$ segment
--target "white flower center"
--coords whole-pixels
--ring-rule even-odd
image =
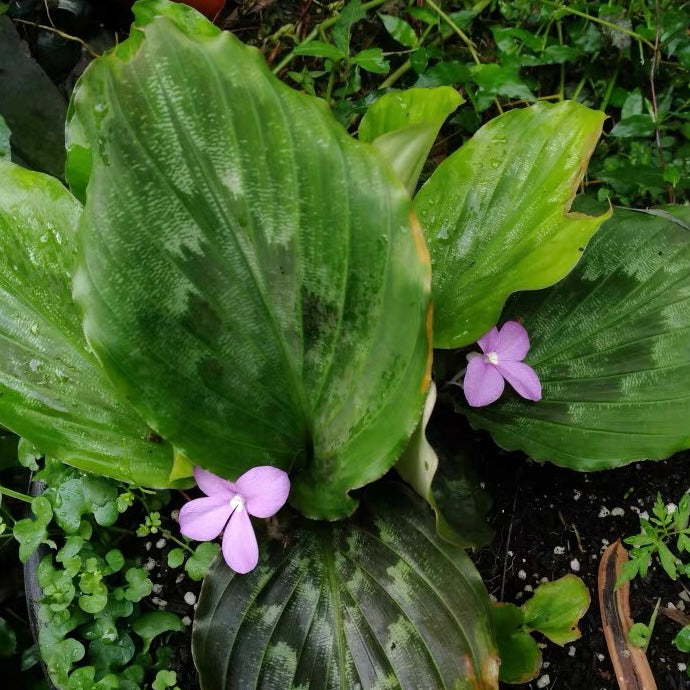
[[[484,359],[485,362],[495,365],[497,364],[499,360],[498,355],[495,351],[491,351],[491,352],[485,354]]]
[[[230,506],[233,511],[241,512],[244,508],[245,502],[244,498],[240,494],[236,494],[230,502]]]

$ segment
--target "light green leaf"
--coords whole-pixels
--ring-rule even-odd
[[[498,663],[491,626],[488,594],[464,550],[445,543],[436,536],[432,517],[424,505],[401,485],[389,484],[369,493],[352,519],[329,525],[301,519],[280,521],[273,533],[262,537],[259,567],[246,576],[236,576],[220,558],[204,581],[195,619],[192,648],[202,690],[308,687],[312,690],[351,688],[497,688]]]
[[[132,629],[143,641],[143,652],[146,653],[150,648],[152,641],[160,635],[166,632],[180,632],[185,630],[185,626],[178,616],[168,611],[151,611],[139,615],[132,623]]]
[[[294,53],[298,55],[318,57],[326,58],[337,61],[347,58],[347,54],[332,44],[314,40],[307,43],[299,45],[295,48]]]
[[[379,16],[383,23],[387,31],[397,42],[406,47],[411,48],[417,47],[418,39],[411,25],[406,21],[398,17],[391,15],[379,13]]]
[[[690,653],[690,625],[686,625],[685,627],[680,630],[674,638],[673,642],[679,651],[686,653]]]
[[[389,72],[390,66],[385,58],[381,48],[368,48],[356,54],[352,58],[353,63],[370,72],[380,74],[385,74]]]
[[[542,654],[534,638],[524,630],[524,614],[521,609],[510,603],[498,603],[493,606],[491,611],[493,625],[495,630],[500,660],[499,677],[504,683],[519,684],[526,683],[536,677],[542,665]]]
[[[432,261],[434,308],[434,346],[444,348],[456,348],[474,342],[496,324],[507,296],[518,290],[533,290],[549,286],[567,274],[578,261],[587,242],[607,216],[592,217],[569,210],[601,130],[604,115],[571,101],[553,105],[542,103],[524,109],[507,112],[485,125],[464,145],[438,167],[416,196],[415,208],[425,233]]]
[[[413,194],[424,165],[444,120],[465,100],[452,87],[443,86],[436,88],[414,88],[401,91],[389,91],[368,109],[361,121],[358,134],[361,141],[372,142],[390,163],[411,194]]]
[[[75,281],[75,296],[85,314],[84,326],[89,342],[117,384],[155,429],[194,463],[232,479],[251,466],[271,464],[292,470],[292,503],[310,516],[336,518],[352,512],[357,504],[347,493],[380,477],[393,465],[416,425],[430,380],[429,271],[423,240],[412,218],[409,197],[390,169],[371,147],[351,139],[319,100],[296,92],[275,79],[257,51],[209,25],[208,35],[184,34],[188,6],[160,1],[138,3],[137,10],[153,7],[161,13],[112,54],[92,62],[75,92],[69,127],[78,185],[93,161],[81,231],[82,263]],[[171,89],[168,84],[185,82],[185,88]]]
[[[674,214],[683,214],[682,220],[665,211],[642,212],[618,209],[593,240],[577,268],[567,278],[549,291],[515,296],[502,318],[522,320],[532,342],[526,361],[535,368],[542,382],[543,398],[539,403],[526,402],[509,393],[488,408],[462,409],[474,426],[488,429],[502,448],[523,450],[532,457],[583,471],[601,470],[643,459],[660,459],[690,446],[687,409],[690,402],[690,221],[686,208],[674,207]]]
[[[201,542],[195,549],[194,553],[188,559],[185,564],[185,570],[190,578],[195,581],[200,581],[205,577],[212,563],[220,552],[220,548],[218,544],[211,542]]]
[[[44,453],[76,467],[148,486],[166,486],[172,466],[172,449],[170,444],[148,441],[150,430],[130,406],[112,393],[112,385],[86,345],[78,313],[72,301],[70,280],[76,251],[74,235],[81,207],[56,179],[18,167],[12,163],[0,161],[0,424],[25,438]]]
[[[577,626],[579,621],[586,612],[590,604],[590,594],[584,582],[572,573],[551,582],[546,582],[538,586],[533,595],[522,607],[525,617],[525,624],[528,629],[540,632],[553,642],[562,646],[579,638],[581,633]]]
[[[493,531],[484,520],[484,516],[490,505],[481,489],[473,484],[461,456],[445,457],[440,465],[438,456],[426,437],[426,429],[436,401],[436,385],[432,382],[422,417],[405,450],[395,467],[402,478],[414,489],[416,493],[427,501],[435,513],[437,532],[443,539],[461,546],[481,546],[489,543],[493,536]]]
[[[47,527],[52,518],[52,510],[49,500],[42,496],[38,496],[32,500],[31,508],[35,518],[25,518],[16,522],[13,529],[13,536],[19,543],[19,559],[24,564],[42,543],[48,543]]]

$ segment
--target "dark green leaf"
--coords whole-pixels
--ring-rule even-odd
[[[366,12],[362,7],[361,0],[349,0],[340,13],[334,25],[332,34],[335,45],[346,54],[349,53],[349,49],[351,34],[351,29],[354,24],[366,17]]]
[[[471,79],[471,73],[469,68],[466,64],[455,61],[448,61],[446,62],[440,62],[425,71],[419,78],[414,85],[415,87],[426,88],[446,85],[455,86],[465,83]]]
[[[300,55],[327,58],[336,61],[347,58],[347,54],[332,44],[314,40],[300,45],[295,48],[295,54]]]
[[[258,687],[283,688],[309,686],[311,690],[361,687],[446,688],[496,688],[498,668],[490,621],[489,599],[481,580],[463,549],[445,543],[435,535],[432,516],[420,501],[398,484],[388,484],[368,494],[351,520],[328,524],[287,517],[262,538],[260,564],[251,574],[236,577],[220,558],[204,581],[195,620],[192,649],[203,690],[249,689]]]
[[[595,237],[580,264],[567,278],[549,291],[516,296],[503,318],[522,320],[533,344],[526,361],[535,368],[542,382],[543,399],[536,404],[508,395],[490,407],[464,411],[475,425],[489,429],[501,447],[513,449],[520,448],[538,460],[547,460],[582,471],[610,468],[642,458],[663,458],[689,446],[687,408],[690,399],[690,296],[690,226],[665,211],[637,212],[619,209]],[[688,213],[676,207],[675,213]]]
[[[352,59],[353,63],[370,72],[381,74],[388,73],[390,66],[384,57],[383,52],[381,48],[369,48],[357,53]]]
[[[10,144],[10,130],[1,114],[0,117],[0,160],[10,160],[11,155]]]
[[[0,658],[11,656],[15,654],[17,641],[15,631],[4,618],[0,617]]]
[[[354,511],[356,503],[347,493],[378,478],[393,465],[417,423],[430,378],[429,273],[424,243],[411,218],[410,199],[390,168],[371,147],[351,139],[319,100],[300,94],[275,79],[258,52],[208,24],[202,37],[188,29],[189,6],[151,0],[135,7],[160,13],[111,53],[91,63],[74,94],[70,124],[70,180],[79,186],[91,175],[82,226],[82,263],[75,280],[75,297],[83,309],[86,337],[115,382],[159,433],[195,463],[232,479],[250,467],[269,463],[292,470],[291,503],[310,516],[335,518]],[[169,83],[185,83],[185,89],[168,89]]]
[[[623,138],[624,137],[648,137],[654,133],[655,129],[655,122],[649,114],[633,115],[618,122],[610,132],[611,136]]]
[[[680,630],[674,638],[673,642],[679,651],[686,653],[690,653],[690,625],[686,625],[685,627]]]
[[[506,683],[517,684],[525,683],[536,677],[542,664],[542,654],[534,638],[523,630],[524,622],[524,614],[521,609],[510,603],[498,603],[492,607],[491,613],[500,657],[500,680]]]

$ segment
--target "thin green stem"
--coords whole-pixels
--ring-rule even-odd
[[[337,22],[340,14],[336,14],[331,17],[318,24],[304,39],[283,58],[273,70],[273,74],[277,74],[281,71],[293,60],[296,55],[296,49],[300,46],[304,45],[312,41]],[[388,2],[390,0],[371,0],[361,5],[362,9],[366,12],[371,9],[374,9]]]
[[[430,6],[454,31],[467,47],[473,59],[476,64],[481,64],[481,61],[475,49],[474,43],[472,41],[452,19],[432,0],[425,0],[426,4]]]
[[[411,60],[407,59],[383,81],[379,88],[381,89],[385,89],[389,88],[411,68]],[[428,26],[421,35],[415,50],[423,47],[426,39],[429,35],[433,28],[433,26]],[[440,36],[431,42],[430,45],[440,44],[442,40]]]
[[[614,72],[610,79],[608,84],[602,101],[600,106],[600,110],[605,111],[613,91],[618,75],[620,66],[616,65]]]
[[[654,51],[654,45],[647,39],[634,31],[594,16],[572,8],[564,6],[559,3],[548,0],[540,0],[543,4],[548,5],[566,13],[578,16],[606,27],[611,30],[620,32],[630,36],[643,43]]]
[[[27,495],[4,487],[0,486],[0,494],[31,504],[33,500],[33,497]]]
[[[175,543],[179,546],[186,550],[190,553],[194,554],[194,551],[189,545],[178,539],[168,530],[159,528],[160,533],[166,538]]]
[[[585,74],[578,83],[571,97],[573,101],[577,101],[580,94],[587,80],[587,76]]]

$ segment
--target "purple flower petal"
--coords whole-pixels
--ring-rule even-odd
[[[496,343],[498,338],[498,329],[494,327],[476,342],[485,354],[489,352],[495,351],[496,347]]]
[[[541,384],[537,374],[530,366],[522,362],[500,362],[495,366],[503,376],[519,395],[527,399],[534,401],[541,400],[542,394]]]
[[[222,550],[225,561],[234,571],[240,574],[244,574],[254,569],[258,561],[258,545],[248,513],[244,506],[233,512],[223,537]]]
[[[525,328],[519,323],[515,321],[508,321],[501,328],[493,345],[494,349],[498,356],[499,362],[510,361],[520,361],[524,359],[528,352],[530,347],[530,343],[528,334]]]
[[[261,518],[272,517],[286,503],[290,490],[290,483],[287,473],[277,468],[270,466],[259,466],[249,470],[239,477],[235,483],[238,491],[246,501],[246,509],[251,515]]]
[[[464,391],[468,404],[473,407],[478,407],[487,405],[498,399],[504,390],[504,382],[503,378],[495,366],[484,361],[484,357],[476,357],[469,361],[463,384]]]
[[[204,497],[192,500],[184,505],[180,510],[179,521],[181,533],[192,539],[200,541],[208,541],[216,538],[224,528],[231,514],[230,499],[224,496],[218,496]]]
[[[207,471],[195,465],[193,472],[195,480],[199,488],[208,496],[227,496],[228,502],[238,492],[233,483]]]

